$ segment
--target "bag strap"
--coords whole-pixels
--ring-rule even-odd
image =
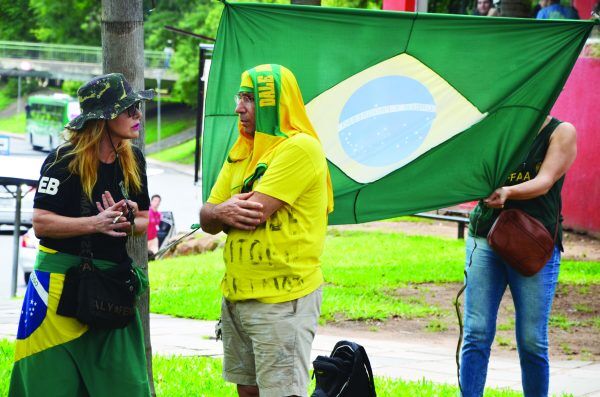
[[[357,353],[362,357],[360,361],[364,363],[364,367],[367,372],[369,378],[369,382],[370,388],[373,393],[372,397],[376,396],[373,374],[369,358],[363,346],[358,345]],[[361,370],[358,368],[354,368],[354,370]],[[356,362],[355,360],[354,366],[356,366]]]
[[[80,236],[80,257],[85,260],[89,260],[90,263],[93,258],[92,243],[91,237],[88,233],[84,235]],[[80,200],[80,212],[82,217],[92,216],[92,211],[91,204],[88,199],[85,193],[82,188]]]

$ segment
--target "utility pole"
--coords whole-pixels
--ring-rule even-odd
[[[135,91],[144,89],[144,42],[143,19],[143,0],[102,0],[102,26],[101,30],[103,58],[103,73],[122,73]],[[152,350],[150,340],[149,313],[149,290],[139,300],[139,310],[144,333],[148,374],[152,396],[156,395],[154,389],[152,367]],[[145,232],[142,236],[131,236],[128,240],[127,249],[135,264],[148,274],[147,237]],[[141,125],[139,137],[133,142],[145,153],[145,107],[143,107]]]

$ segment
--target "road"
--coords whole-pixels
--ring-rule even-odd
[[[195,186],[193,182],[193,175],[187,170],[183,170],[179,167],[175,168],[152,162],[149,162],[147,169],[149,190],[149,195],[158,194],[162,196],[161,211],[173,211],[176,229],[181,232],[189,230],[190,225],[198,222],[198,216],[201,200],[201,193],[200,186]],[[12,235],[4,233],[0,237],[0,298],[8,297],[10,293],[13,253],[13,242]],[[35,157],[44,156],[47,154],[32,150],[26,141],[22,139],[11,139],[11,155]],[[18,276],[18,294],[22,296],[25,288],[22,272]]]

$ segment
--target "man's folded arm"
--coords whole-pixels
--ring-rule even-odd
[[[210,234],[216,234],[230,227],[242,230],[254,230],[264,217],[263,212],[263,206],[260,202],[248,200],[255,194],[251,193],[236,194],[229,199],[219,204],[207,203],[203,205],[200,214],[200,218],[202,230]]]

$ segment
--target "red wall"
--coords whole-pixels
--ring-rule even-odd
[[[580,57],[577,62],[564,88],[551,113],[555,117],[572,123],[577,130],[577,143],[578,151],[577,158],[567,174],[562,193],[563,197],[563,214],[565,218],[565,225],[578,230],[584,230],[596,234],[600,233],[600,88],[600,59]]]
[[[596,2],[596,0],[574,0],[572,4],[578,11],[581,19],[589,19],[591,16],[591,12]]]
[[[407,11],[415,12],[416,8],[416,0],[383,0],[383,10]]]

